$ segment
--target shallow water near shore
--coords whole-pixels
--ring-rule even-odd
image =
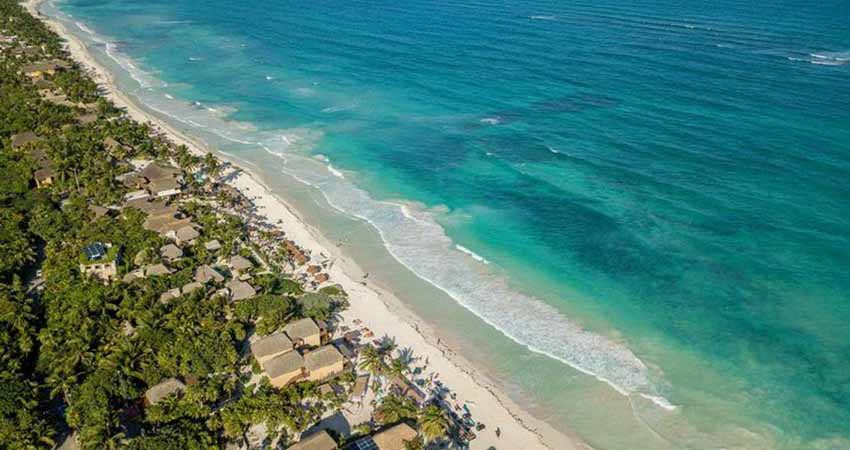
[[[733,4],[701,8],[659,3],[624,6],[530,2],[522,5],[454,3],[396,5],[326,2],[305,5],[283,2],[256,8],[215,2],[97,2],[71,0],[57,4],[75,30],[118,75],[119,86],[164,118],[248,164],[363,267],[533,413],[557,427],[572,430],[598,449],[725,448],[850,449],[850,362],[848,278],[850,141],[849,26],[833,19],[849,11],[837,4],[816,10],[789,3],[757,11]]]

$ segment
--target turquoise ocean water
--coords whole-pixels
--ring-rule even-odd
[[[294,2],[68,0],[44,6],[45,13],[61,16],[118,74],[121,85],[154,111],[236,157],[257,165],[265,178],[296,178],[337,211],[371,225],[392,257],[451,299],[463,320],[436,323],[457,339],[479,349],[481,360],[519,400],[556,427],[571,430],[599,449],[723,448],[850,449],[850,3],[843,1],[544,1],[332,1]],[[418,302],[428,320],[427,298]]]

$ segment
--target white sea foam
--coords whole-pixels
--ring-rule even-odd
[[[455,244],[455,248],[461,252],[468,255],[475,260],[489,266],[490,262],[487,259],[477,254],[471,250],[459,244]]]
[[[420,277],[445,292],[461,305],[509,338],[533,351],[565,363],[606,383],[626,396],[638,395],[665,409],[672,407],[655,387],[649,369],[623,344],[601,334],[589,331],[563,315],[551,305],[510,288],[506,280],[470,262],[470,258],[486,265],[486,259],[451,241],[431,213],[407,204],[375,200],[353,184],[338,170],[327,164],[325,171],[315,169],[320,162],[296,152],[321,138],[321,132],[306,130],[257,131],[226,121],[208,109],[165,97],[160,93],[151,96],[152,89],[141,93],[146,107],[170,119],[188,126],[203,136],[216,136],[234,144],[258,147],[281,158],[281,171],[304,183],[319,188],[330,205],[344,213],[364,220],[375,228],[392,256]],[[110,58],[116,59],[122,68],[132,75],[138,70],[134,64],[118,53],[112,44]]]
[[[345,177],[343,173],[336,169],[330,164],[328,164],[327,167],[328,171],[338,178],[344,179]]]
[[[528,17],[530,18],[528,19],[535,20],[540,20],[551,21],[556,20],[556,16],[546,15],[533,15]]]
[[[79,29],[85,32],[90,35],[95,35],[95,32],[89,28],[89,27],[82,23],[76,20],[75,24]]]
[[[203,61],[203,58],[199,57],[188,57],[189,61],[197,62],[198,61]]]
[[[498,117],[486,117],[488,118],[484,118],[480,119],[480,122],[483,123],[492,125],[496,125],[500,123],[501,123],[501,119]]]
[[[552,147],[548,146],[547,145],[548,150],[552,153],[557,154],[562,154],[562,152]]]
[[[265,76],[265,79],[268,81],[270,81],[274,79],[274,77],[270,76]]]
[[[174,97],[172,95],[165,93],[167,94],[164,94],[165,97],[171,100],[174,100]]]

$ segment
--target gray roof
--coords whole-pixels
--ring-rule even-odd
[[[174,259],[182,257],[184,254],[182,249],[173,244],[168,244],[161,247],[160,250],[160,254],[164,257],[170,259]]]
[[[304,355],[305,366],[309,372],[311,371],[331,366],[337,363],[343,362],[343,357],[335,347],[331,345],[326,345]]]
[[[181,292],[179,288],[174,288],[165,292],[160,295],[159,300],[161,303],[165,303],[173,299],[181,297]]]
[[[140,268],[127,273],[123,278],[122,280],[125,282],[131,282],[136,279],[141,279],[145,277],[145,270]]]
[[[271,378],[274,378],[285,374],[300,370],[304,365],[304,360],[298,352],[292,351],[277,356],[267,361],[263,365],[264,372]]]
[[[148,389],[145,393],[145,397],[149,404],[155,404],[171,394],[185,390],[185,384],[175,378],[169,378]]]
[[[203,284],[199,282],[195,281],[196,282],[191,282],[185,285],[181,288],[181,291],[184,295],[199,289],[203,288]]]
[[[240,271],[249,269],[253,267],[253,263],[249,260],[245,258],[240,255],[236,255],[231,257],[229,261],[229,265],[235,270]]]
[[[231,294],[231,298],[234,300],[240,300],[250,298],[256,295],[256,290],[249,284],[245,282],[237,280],[232,280],[225,285],[230,290]]]
[[[165,265],[161,264],[154,265],[145,267],[145,276],[151,276],[155,275],[158,276],[167,275],[171,273],[170,269],[168,269]]]
[[[176,238],[181,241],[190,241],[195,239],[201,235],[194,227],[188,225],[181,228],[176,231]]]
[[[25,132],[11,136],[11,144],[12,148],[17,148],[25,145],[29,143],[38,141],[40,138],[33,132]]]
[[[262,337],[251,344],[251,350],[254,357],[258,359],[283,352],[288,351],[293,349],[293,344],[285,334],[281,332],[277,332],[267,336]]]
[[[338,448],[335,441],[333,439],[324,429],[307,437],[302,437],[299,442],[289,447],[288,450],[334,450]]]
[[[199,266],[195,273],[194,279],[199,282],[206,283],[211,281],[216,282],[224,282],[224,276],[214,269],[207,265]]]
[[[288,335],[290,339],[296,340],[319,334],[320,334],[320,329],[313,319],[309,318],[304,318],[287,324],[282,330]]]

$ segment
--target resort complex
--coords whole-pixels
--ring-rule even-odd
[[[138,123],[104,97],[101,87],[68,54],[61,39],[14,1],[2,0],[0,4],[0,205],[2,256],[0,260],[0,338],[4,349],[0,365],[4,399],[0,419],[0,447],[11,449],[160,449],[217,448],[228,449],[395,450],[468,446],[484,428],[419,356],[397,345],[392,336],[378,335],[359,320],[343,317],[351,299],[328,271],[333,262],[306,249],[258,211],[250,198],[226,182],[241,169],[175,143],[150,123]]]

